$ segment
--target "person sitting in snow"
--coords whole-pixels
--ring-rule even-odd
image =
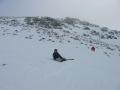
[[[65,61],[67,60],[61,56],[58,52],[57,49],[54,49],[53,55],[53,59],[60,62]]]

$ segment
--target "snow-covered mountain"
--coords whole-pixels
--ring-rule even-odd
[[[110,29],[106,27],[101,27],[97,25],[84,21],[78,20],[80,19],[65,17],[67,18],[61,18],[41,17],[0,17],[0,90],[120,90],[120,77],[119,79],[120,73],[119,67],[120,61],[120,31]],[[52,53],[55,48],[58,48],[59,52],[61,53],[63,57],[68,58],[74,58],[74,61],[56,62],[52,60]],[[96,48],[95,52],[91,51],[91,46]]]
[[[82,44],[86,45],[88,48],[92,46],[94,46],[97,48],[104,49],[102,50],[108,49],[109,51],[110,52],[105,52],[109,55],[110,53],[114,53],[115,55],[116,51],[117,51],[117,54],[120,54],[120,31],[115,30],[111,30],[106,27],[101,27],[97,25],[93,24],[88,23],[90,22],[82,21],[78,20],[80,19],[73,18],[69,18],[69,17],[61,19],[56,19],[48,17],[1,17],[0,20],[0,37],[4,37],[14,35],[12,36],[22,35],[21,38],[29,39],[33,39],[34,38],[39,41],[43,41],[63,43],[70,43],[72,44],[77,43],[78,46]],[[115,53],[114,52],[115,50]]]

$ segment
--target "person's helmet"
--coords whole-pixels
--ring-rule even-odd
[[[54,49],[54,52],[57,52],[57,49]]]

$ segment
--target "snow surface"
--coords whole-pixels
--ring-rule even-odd
[[[75,40],[71,43],[62,43],[56,42],[40,41],[36,40],[37,36],[35,32],[33,31],[32,35],[35,35],[35,37],[31,39],[22,38],[26,35],[31,35],[31,33],[28,28],[27,28],[25,32],[21,32],[16,35],[10,35],[12,34],[5,35],[1,35],[0,38],[0,90],[120,90],[120,56],[114,53],[119,53],[116,51],[112,52],[110,56],[105,54],[111,52],[107,49],[101,48],[103,47],[99,48],[94,52],[90,51],[90,46],[87,46],[83,44],[78,44]],[[54,61],[52,58],[53,49],[57,48],[59,52],[63,57],[68,58],[73,58],[76,60],[69,60],[64,62],[60,62]],[[3,25],[0,27],[10,28],[8,29],[15,31],[12,29],[22,30],[21,27],[13,27]],[[12,32],[8,30],[7,32],[11,33]],[[1,31],[3,30],[2,28]]]

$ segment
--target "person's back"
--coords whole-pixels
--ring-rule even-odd
[[[54,60],[62,62],[62,61],[66,61],[65,60],[58,52],[57,49],[54,49],[53,58]]]
[[[95,47],[93,47],[92,46],[91,51],[94,51],[95,53]]]

